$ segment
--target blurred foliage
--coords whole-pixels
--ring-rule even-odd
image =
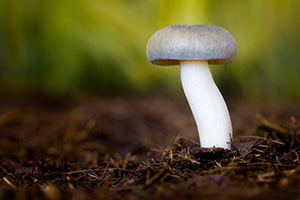
[[[282,97],[300,97],[299,61],[300,43],[300,23],[298,23],[300,8],[300,0],[224,0],[147,0],[143,1],[131,0],[82,0],[0,0],[0,83],[1,91],[41,91],[50,94],[62,94],[72,91],[89,91],[99,93],[133,92],[155,90],[169,90],[181,92],[178,67],[166,67],[154,66],[148,62],[145,53],[145,47],[148,40],[155,31],[166,26],[174,24],[211,24],[220,26],[230,31],[236,39],[238,46],[238,55],[235,62],[222,66],[212,66],[212,70],[217,83],[223,93],[231,95]]]

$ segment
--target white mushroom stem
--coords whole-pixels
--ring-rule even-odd
[[[195,61],[180,61],[180,68],[181,80],[184,92],[188,101],[196,122],[199,134],[201,146],[205,148],[220,147],[226,149],[231,149],[231,145],[229,143],[231,142],[232,128],[230,117],[226,104],[220,92],[214,82],[207,60],[197,60]]]

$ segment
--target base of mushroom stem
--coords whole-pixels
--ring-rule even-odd
[[[198,147],[191,150],[191,154],[193,154],[198,160],[203,161],[209,161],[214,160],[220,158],[225,155],[225,154],[230,152],[230,150],[218,147],[206,148],[200,147]]]

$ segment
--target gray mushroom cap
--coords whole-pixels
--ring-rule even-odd
[[[148,59],[151,63],[159,65],[178,65],[180,60],[208,60],[208,64],[220,64],[231,63],[235,58],[237,54],[237,45],[232,35],[224,29],[220,27],[208,25],[172,25],[159,30],[151,36],[147,44],[146,51]]]

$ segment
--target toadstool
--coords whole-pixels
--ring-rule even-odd
[[[229,113],[225,102],[212,77],[209,64],[220,64],[231,63],[235,58],[237,54],[237,47],[234,37],[227,31],[220,27],[208,25],[172,25],[159,30],[151,36],[147,44],[146,51],[148,59],[151,63],[158,65],[180,65],[180,73],[183,89],[187,99],[196,122],[202,148],[222,148],[230,150],[231,148],[232,127]]]

